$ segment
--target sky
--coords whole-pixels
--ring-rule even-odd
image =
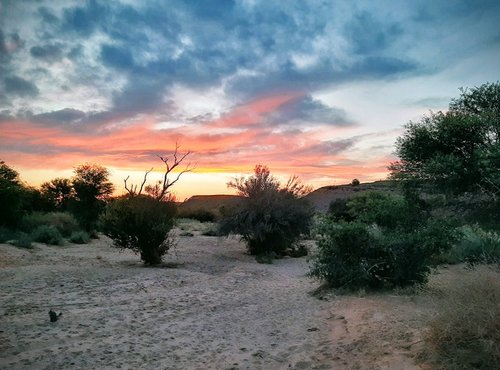
[[[233,177],[250,174],[257,163],[267,165],[273,174],[284,180],[293,174],[312,187],[348,183],[356,177],[363,182],[385,179],[389,163],[396,160],[394,143],[408,121],[416,121],[431,111],[446,110],[451,99],[460,95],[459,87],[471,87],[500,80],[500,2],[496,0],[348,1],[168,0],[75,1],[63,0],[0,0],[0,159],[21,173],[21,178],[34,186],[57,177],[71,177],[74,166],[89,162],[107,167],[119,191],[128,174],[132,183],[140,183],[144,172],[152,167],[151,182],[160,176],[164,167],[158,156],[170,156],[178,143],[180,153],[191,152],[186,160],[195,170],[185,174],[173,189],[180,201],[192,195],[233,193],[225,184]]]

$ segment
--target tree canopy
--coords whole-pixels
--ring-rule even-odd
[[[500,195],[500,83],[489,83],[470,89],[461,89],[462,95],[451,101],[449,111],[433,113],[423,117],[419,122],[411,122],[406,125],[404,134],[396,140],[396,153],[401,160],[390,164],[391,178],[398,180],[408,180],[409,183],[426,186],[439,191],[455,194],[472,193],[478,192],[496,198]]]

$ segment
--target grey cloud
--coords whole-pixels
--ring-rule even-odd
[[[33,46],[30,50],[30,54],[35,58],[50,62],[61,60],[63,56],[63,44],[47,44],[45,45],[37,46]]]
[[[310,146],[296,152],[301,155],[336,155],[341,153],[351,148],[358,142],[358,138],[348,138],[350,139],[337,140],[325,141],[313,146]]]
[[[82,121],[88,116],[82,111],[78,110],[69,108],[65,108],[65,109],[34,115],[30,118],[35,121],[44,123],[61,124],[74,124]]]
[[[300,99],[293,101],[283,106],[276,112],[272,114],[268,117],[268,122],[272,124],[291,124],[295,123],[302,124],[306,122],[310,124],[312,123],[325,124],[339,126],[346,126],[354,124],[346,115],[345,111],[339,108],[330,107],[324,104],[320,101],[313,98],[309,95],[308,95]]]
[[[4,78],[4,84],[5,90],[8,94],[21,96],[22,97],[27,97],[25,96],[34,97],[39,94],[39,90],[35,84],[20,77],[16,76],[12,76]]]

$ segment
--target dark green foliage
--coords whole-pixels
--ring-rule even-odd
[[[64,212],[69,210],[69,205],[74,199],[75,195],[75,191],[72,184],[70,179],[62,178],[56,178],[48,182],[46,182],[41,185],[41,193],[42,197],[45,202],[47,210],[51,211],[55,211]]]
[[[115,199],[108,204],[101,218],[101,223],[104,234],[110,237],[118,248],[130,249],[139,254],[144,263],[151,265],[156,265],[161,263],[163,255],[167,253],[172,243],[168,235],[174,224],[174,219],[176,212],[176,208],[175,203],[169,202],[159,201],[149,196],[126,196]]]
[[[216,216],[214,213],[207,210],[199,209],[195,209],[197,210],[180,210],[179,213],[179,217],[182,218],[194,219],[203,223],[206,222],[215,222],[216,220]]]
[[[0,243],[2,243],[15,239],[16,235],[16,233],[14,230],[7,228],[3,226],[0,226]]]
[[[292,178],[283,188],[271,174],[266,166],[256,166],[254,175],[247,178],[236,179],[228,185],[237,189],[240,195],[244,197],[241,205],[233,214],[226,217],[220,222],[220,228],[221,234],[226,235],[233,233],[239,234],[246,243],[249,253],[253,255],[270,254],[282,255],[296,242],[300,239],[301,235],[308,233],[312,222],[313,211],[309,203],[301,197],[309,190],[299,183],[296,178]]]
[[[90,241],[90,237],[89,234],[84,231],[77,231],[75,232],[74,232],[70,235],[69,240],[71,243],[80,244],[86,244]]]
[[[386,193],[373,191],[361,193],[356,195],[347,202],[347,212],[351,218],[369,224],[374,223],[381,227],[393,228],[404,225],[411,225],[417,223],[422,216],[418,208],[414,205],[410,205],[404,197]]]
[[[33,240],[32,236],[26,233],[20,232],[17,236],[12,242],[12,246],[13,245],[19,248],[32,249],[33,245],[32,244]]]
[[[81,230],[76,220],[72,214],[61,212],[53,212],[47,213],[35,212],[24,216],[20,224],[21,229],[29,233],[31,232],[40,226],[49,226],[57,229],[62,236],[69,237],[72,233]]]
[[[105,206],[105,202],[109,197],[113,191],[113,186],[109,179],[109,171],[104,167],[94,164],[86,163],[75,168],[75,175],[72,180],[73,186],[75,193],[75,201],[71,204],[71,209],[81,226],[87,231],[95,229],[99,215]]]
[[[452,227],[430,223],[415,229],[407,228],[383,229],[360,222],[345,222],[335,223],[326,218],[320,230],[321,236],[318,241],[318,250],[312,261],[310,275],[324,280],[332,287],[349,289],[368,288],[372,289],[402,287],[425,282],[434,258],[442,251],[449,249],[455,238]]]
[[[349,200],[348,199],[338,198],[333,201],[329,204],[328,215],[332,220],[337,221],[351,221],[354,219],[349,212],[349,208],[348,208],[347,204]]]
[[[18,224],[24,213],[23,204],[26,193],[25,188],[21,182],[18,173],[7,165],[6,165],[4,161],[0,161],[0,202],[2,209],[0,213],[0,226],[11,227],[16,227]]]
[[[365,288],[384,288],[401,287],[425,282],[428,274],[438,255],[450,249],[457,236],[452,225],[430,217],[430,213],[419,202],[411,203],[403,196],[379,192],[367,192],[356,195],[347,202],[343,211],[352,217],[352,222],[339,221],[333,217],[326,217],[319,228],[318,252],[312,259],[311,275],[327,281],[331,286],[350,289]]]
[[[64,243],[63,237],[56,227],[45,225],[38,226],[32,233],[32,236],[34,241],[51,245],[63,245]]]
[[[464,262],[472,264],[481,263],[500,263],[500,234],[492,231],[486,231],[477,226],[463,226],[461,230],[462,237],[453,246],[450,250],[443,254],[442,258],[442,262],[450,263],[452,264]]]
[[[351,184],[352,186],[356,186],[360,185],[360,181],[356,178],[352,180]]]
[[[461,97],[453,100],[447,113],[439,112],[423,118],[420,122],[407,124],[405,134],[397,140],[397,154],[401,159],[390,166],[393,178],[415,186],[424,186],[429,190],[439,191],[455,195],[469,192],[489,195],[494,201],[500,194],[500,82],[480,86],[469,90],[463,88]]]

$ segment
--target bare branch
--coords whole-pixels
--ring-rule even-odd
[[[184,161],[186,157],[190,155],[193,152],[189,151],[182,155],[179,155],[179,151],[180,147],[177,142],[172,158],[160,156],[160,160],[164,163],[166,168],[164,173],[161,191],[158,195],[157,199],[161,200],[169,193],[169,189],[177,182],[184,173],[191,172],[193,169],[190,162],[182,171],[178,173],[176,178],[172,181],[170,181],[169,177],[172,172]],[[174,161],[171,163],[172,159]]]
[[[131,176],[127,176],[124,180],[124,186],[130,196],[137,196],[141,195],[145,184],[146,183],[148,174],[153,171],[153,166],[151,169],[145,172],[143,181],[140,187],[138,192],[137,189],[137,185],[135,185],[131,184],[130,188],[128,188],[127,182],[130,177]]]

